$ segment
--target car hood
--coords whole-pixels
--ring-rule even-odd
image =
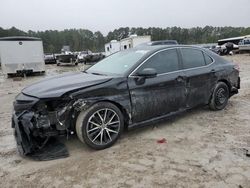
[[[90,74],[81,72],[77,73],[69,73],[56,76],[45,79],[42,80],[31,85],[27,87],[22,90],[22,93],[27,95],[32,96],[39,98],[55,98],[60,97],[64,94],[68,92],[86,88],[92,86],[101,84],[108,81],[112,79],[112,77],[107,76]]]

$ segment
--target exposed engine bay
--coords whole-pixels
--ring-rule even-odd
[[[16,99],[14,103],[14,111],[12,121],[12,126],[15,130],[15,136],[17,143],[17,147],[20,154],[24,156],[29,156],[34,158],[38,160],[46,160],[59,158],[69,156],[68,152],[64,144],[60,143],[57,138],[61,136],[68,136],[74,133],[74,128],[75,118],[77,114],[86,104],[83,100],[56,100],[50,101],[42,100],[22,94],[19,94]],[[53,147],[58,148],[53,150]]]

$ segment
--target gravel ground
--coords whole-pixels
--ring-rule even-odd
[[[100,151],[93,151],[79,141],[75,135],[64,141],[70,153],[70,157],[64,159],[42,162],[34,161],[20,157],[17,153],[14,139],[10,125],[12,105],[15,96],[20,92],[22,88],[48,75],[60,74],[64,72],[82,70],[81,64],[77,67],[66,66],[46,65],[47,72],[45,76],[36,76],[28,77],[19,81],[15,81],[11,78],[7,79],[0,72],[0,187],[115,187],[186,187],[195,188],[210,187],[227,188],[250,187],[250,157],[245,156],[250,147],[250,59],[250,55],[244,54],[224,57],[240,64],[241,71],[242,87],[239,94],[232,97],[225,110],[214,112],[205,107],[192,110],[160,123],[124,133],[117,143],[111,148]],[[159,144],[156,140],[166,138],[166,143]]]

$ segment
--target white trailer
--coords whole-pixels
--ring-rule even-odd
[[[116,40],[114,40],[110,41],[111,42],[105,44],[105,55],[108,56],[119,51],[120,51],[120,42]]]
[[[240,41],[238,47],[239,45],[239,51],[242,52],[250,51],[250,36],[247,38],[245,38]]]
[[[133,48],[141,44],[151,42],[151,36],[143,36],[131,35],[130,37],[123,39],[120,41],[121,49],[121,50],[125,50],[128,49]]]
[[[3,37],[5,38],[0,38],[0,59],[2,70],[4,74],[29,73],[36,72],[45,72],[45,67],[44,56],[43,45],[41,39],[32,37]]]

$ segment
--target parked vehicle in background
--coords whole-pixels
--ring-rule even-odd
[[[161,40],[159,41],[154,41],[147,43],[147,44],[151,46],[160,45],[178,45],[178,42],[175,40]]]
[[[85,60],[85,64],[88,63],[95,63],[105,58],[105,55],[101,53],[92,53],[87,55],[86,54]]]
[[[45,54],[44,57],[45,64],[55,64],[56,62],[56,58],[54,54]]]
[[[73,54],[73,53],[67,53],[63,54],[57,55],[57,66],[61,65],[62,64],[67,64],[78,65],[77,57],[78,56]]]
[[[237,93],[240,87],[239,68],[237,65],[222,58],[209,50],[191,46],[177,45],[171,46],[143,46],[115,53],[92,66],[84,72],[73,73],[57,76],[53,78],[43,80],[25,88],[15,99],[12,126],[15,130],[16,139],[19,151],[25,155],[40,150],[50,136],[67,135],[76,132],[79,139],[93,149],[103,149],[112,146],[120,136],[125,128],[132,128],[173,115],[198,106],[204,105],[208,105],[211,110],[221,110],[225,108],[230,97]]]
[[[220,47],[216,45],[217,46],[213,46],[208,49],[215,53],[218,54],[219,54],[220,48]]]
[[[239,51],[242,52],[249,52],[250,50],[250,38],[246,38],[240,41],[238,47],[239,45]]]
[[[139,46],[149,46],[164,45],[178,45],[178,42],[175,40],[161,40],[159,41],[153,41],[140,44]]]
[[[40,38],[28,37],[19,36],[17,37],[8,37],[0,38],[0,52],[1,64],[3,72],[3,73],[8,75],[11,74],[27,74],[35,72],[39,72],[44,73],[45,71],[44,53],[43,48],[42,40]]]
[[[90,54],[91,54],[93,53],[89,50],[85,51],[83,51],[79,53],[77,59],[79,64],[80,63],[86,63],[86,57]]]
[[[221,55],[226,55],[236,53],[240,52],[239,51],[239,46],[231,42],[228,42],[223,45],[219,46],[218,54]]]
[[[197,46],[208,49],[217,54],[219,54],[220,48],[221,47],[216,44],[218,43],[209,43],[205,44],[198,44]]]

